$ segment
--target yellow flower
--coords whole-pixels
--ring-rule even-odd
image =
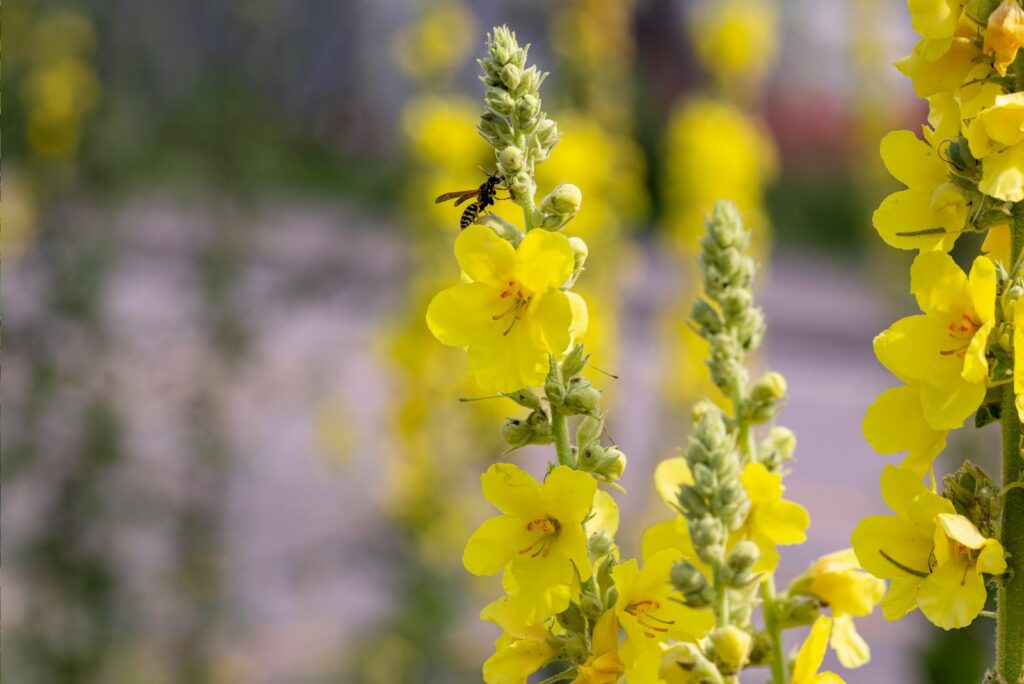
[[[963,192],[948,180],[949,168],[939,157],[935,149],[908,130],[892,131],[883,138],[880,148],[882,159],[890,173],[908,188],[887,196],[873,215],[873,225],[887,244],[902,249],[938,250],[948,252],[967,223],[968,211],[967,199]]]
[[[573,339],[586,331],[586,306],[578,296],[558,289],[572,273],[574,261],[572,250],[565,235],[537,229],[530,232],[516,249],[488,228],[476,225],[461,232],[455,242],[455,253],[463,273],[471,281],[444,290],[431,301],[426,315],[428,328],[443,345],[468,347],[470,372],[485,390],[506,392],[540,384],[548,373],[548,354],[560,355],[569,347]]]
[[[1015,59],[1019,48],[1024,44],[1024,11],[1016,0],[1004,0],[997,9],[989,16],[985,33],[983,53],[995,55],[993,65],[997,72],[1002,76],[1006,75],[1007,68]]]
[[[1024,91],[996,96],[992,105],[980,111],[967,127],[967,138],[972,155],[982,161],[982,176],[978,187],[983,193],[1002,200],[1014,202],[1024,200]]]
[[[505,569],[506,575],[505,585],[512,600],[510,606],[519,620],[532,624],[564,610],[568,605],[577,572],[583,581],[592,575],[583,523],[592,507],[596,490],[596,481],[588,474],[563,466],[555,467],[541,485],[517,466],[499,463],[491,466],[481,477],[484,496],[501,511],[502,515],[486,520],[469,539],[463,557],[464,566],[475,575],[491,575]]]
[[[926,39],[919,41],[912,50],[911,54],[897,60],[894,64],[898,70],[911,79],[915,93],[920,98],[927,98],[942,92],[952,92],[960,87],[979,53],[973,42],[968,37],[954,37],[947,50],[939,55],[931,55],[929,51],[933,48],[933,42]]]
[[[853,549],[845,549],[822,557],[790,585],[789,593],[813,596],[830,608],[834,621],[830,644],[844,667],[853,669],[866,664],[870,659],[870,649],[856,629],[852,618],[869,615],[885,593],[885,582],[871,575],[860,566]]]
[[[826,616],[820,616],[815,622],[800,649],[795,661],[791,684],[844,684],[842,678],[831,672],[819,673],[818,671],[823,661],[832,628],[832,619]]]
[[[968,278],[950,256],[940,253],[922,253],[917,256],[911,268],[911,290],[924,314],[904,317],[874,339],[874,350],[881,363],[904,382],[918,385],[925,418],[932,429],[956,429],[976,410],[984,398],[988,373],[986,354],[988,338],[995,321],[996,276],[993,262],[984,257],[976,258]]]
[[[859,523],[852,536],[853,547],[862,566],[877,577],[891,579],[890,589],[881,603],[884,615],[891,620],[899,619],[917,607],[931,622],[945,629],[964,627],[972,622],[984,606],[987,594],[982,574],[1000,575],[1007,569],[1003,549],[997,540],[985,538],[967,518],[957,514],[951,502],[928,489],[912,471],[888,465],[882,473],[881,484],[883,499],[896,515],[868,517]]]
[[[730,542],[745,538],[754,541],[762,553],[755,570],[769,572],[774,570],[780,559],[775,545],[790,545],[803,543],[806,539],[806,530],[810,522],[808,512],[799,504],[783,499],[784,488],[780,474],[770,472],[762,463],[751,463],[745,466],[741,474],[741,481],[751,502],[751,509],[742,527],[731,535]]]
[[[670,569],[683,558],[678,552],[666,551],[655,555],[640,569],[636,560],[632,559],[613,567],[612,577],[618,596],[615,611],[627,637],[620,651],[626,670],[626,681],[645,682],[657,681],[657,675],[663,652],[660,644],[670,639],[676,640],[695,641],[705,635],[714,625],[714,616],[709,609],[694,610],[683,605],[669,581]]]
[[[557,654],[548,642],[550,632],[547,624],[526,624],[517,619],[514,611],[510,609],[510,598],[502,597],[488,605],[481,611],[480,618],[498,625],[504,632],[495,642],[495,653],[483,663],[483,677],[486,684],[524,684],[530,675],[555,658]]]
[[[645,530],[641,539],[641,556],[646,562],[662,551],[671,550],[681,553],[684,559],[692,563],[710,578],[711,570],[698,557],[692,543],[686,518],[677,514],[673,519],[652,525]],[[669,507],[678,512],[677,492],[683,484],[693,484],[692,474],[684,457],[674,457],[660,462],[656,468],[654,477],[656,490],[661,498]]]
[[[592,641],[592,653],[583,664],[579,666],[578,674],[571,684],[616,684],[625,670],[624,665],[618,654],[619,640],[618,620],[614,610],[609,610],[600,617],[594,627]]]
[[[396,61],[406,74],[423,83],[437,80],[450,73],[462,61],[473,46],[472,36],[477,33],[472,12],[461,3],[444,1],[430,4],[427,9],[415,23],[398,31],[392,42],[392,52]]]
[[[948,430],[932,428],[925,418],[920,386],[913,384],[891,388],[881,393],[867,409],[862,425],[864,436],[871,447],[880,454],[908,453],[901,465],[922,476],[930,469],[935,459],[946,446]]]
[[[1014,385],[1015,403],[1019,417],[1024,421],[1024,297],[1016,301],[1014,305],[1013,336],[1014,362]]]
[[[725,85],[736,79],[759,81],[771,66],[777,49],[777,20],[775,8],[771,3],[758,2],[754,0],[726,0],[722,2],[700,4],[694,7],[689,25],[691,37],[701,62]]]
[[[1010,261],[1010,224],[1006,223],[1001,223],[989,228],[984,241],[981,245],[981,253],[994,261],[1000,261],[1007,270],[1011,266]]]

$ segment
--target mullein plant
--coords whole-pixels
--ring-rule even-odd
[[[426,310],[427,325],[441,343],[467,350],[469,372],[483,388],[520,406],[524,415],[507,418],[499,431],[509,446],[505,456],[526,445],[553,445],[553,457],[540,480],[511,462],[493,463],[481,477],[483,495],[498,511],[469,537],[462,559],[472,575],[502,575],[503,595],[484,607],[480,617],[502,628],[492,656],[482,665],[487,684],[522,683],[541,668],[551,668],[547,682],[709,684],[738,681],[745,668],[768,667],[776,684],[841,681],[835,674],[817,672],[830,642],[846,666],[862,665],[870,655],[852,620],[873,611],[885,584],[861,569],[849,548],[819,559],[779,593],[773,584],[779,545],[802,543],[809,520],[805,509],[784,498],[783,479],[796,442],[791,432],[771,424],[785,396],[785,379],[770,371],[751,383],[744,362],[764,337],[764,317],[751,299],[754,262],[747,252],[750,238],[732,204],[718,204],[708,221],[700,262],[705,296],[693,308],[692,325],[709,344],[711,375],[730,410],[703,401],[694,411],[694,433],[685,457],[663,461],[656,473],[656,487],[677,516],[643,534],[641,560],[624,558],[615,540],[619,517],[614,497],[627,457],[607,441],[601,391],[586,377],[589,356],[578,341],[586,332],[589,309],[573,291],[589,253],[583,240],[562,233],[581,208],[582,195],[576,186],[564,182],[536,203],[535,168],[547,159],[559,137],[557,124],[545,115],[538,90],[546,75],[526,65],[527,52],[505,26],[488,36],[486,56],[480,62],[487,96],[478,131],[493,149],[497,168],[523,218],[516,223],[488,213],[456,236],[454,247],[463,282],[437,293]],[[813,629],[793,659],[783,650],[782,631],[809,624]],[[755,627],[754,612],[760,607],[762,627]]]
[[[863,423],[866,439],[880,454],[906,454],[901,464],[887,466],[881,476],[882,494],[893,515],[866,517],[853,533],[853,546],[864,568],[891,583],[882,604],[886,617],[896,620],[919,608],[932,623],[945,629],[964,627],[983,615],[997,620],[996,662],[985,681],[1017,684],[1024,681],[1024,472],[1021,448],[1021,419],[1024,414],[1024,280],[1021,270],[1024,241],[1024,60],[1018,48],[1024,43],[1024,8],[1015,0],[971,0],[910,3],[911,22],[921,38],[911,53],[895,66],[912,80],[916,94],[929,102],[929,114],[920,136],[908,130],[890,132],[881,142],[881,156],[889,172],[906,187],[885,198],[872,219],[877,232],[890,247],[917,251],[910,270],[910,289],[923,313],[902,318],[874,339],[876,357],[901,383],[882,393],[868,409]],[[937,492],[934,462],[945,446],[948,434],[972,418],[976,427],[999,421],[1002,431],[1002,478],[993,478],[969,460],[942,478],[942,494]],[[982,233],[986,238],[965,272],[948,254],[963,233]],[[990,588],[996,593],[996,611],[985,611]]]

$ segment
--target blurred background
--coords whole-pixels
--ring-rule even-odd
[[[422,322],[427,300],[459,277],[451,252],[460,210],[431,202],[439,192],[476,186],[493,160],[474,130],[481,94],[474,62],[489,26],[508,22],[545,71],[544,104],[565,137],[538,171],[542,194],[564,179],[582,187],[585,205],[568,232],[585,237],[592,252],[579,288],[591,304],[593,361],[621,378],[596,377],[611,407],[610,430],[629,457],[620,541],[626,554],[637,554],[640,529],[668,516],[650,487],[654,464],[684,445],[690,404],[710,390],[699,342],[684,325],[695,290],[693,257],[704,214],[720,196],[735,200],[755,233],[770,334],[761,362],[787,375],[792,395],[780,421],[796,430],[800,443],[788,493],[813,513],[809,543],[783,552],[782,585],[819,555],[846,546],[856,519],[883,510],[876,483],[885,459],[870,452],[859,431],[863,411],[877,393],[896,382],[872,359],[871,337],[911,307],[906,269],[911,256],[882,247],[869,223],[872,210],[894,186],[877,157],[878,141],[887,130],[923,123],[926,109],[890,64],[915,42],[903,0],[344,0],[185,0],[175,3],[22,0],[5,7],[6,103],[2,243],[5,318],[3,442],[3,679],[12,683],[306,683],[476,682],[497,630],[475,614],[498,590],[498,578],[474,579],[461,569],[461,545],[487,512],[477,476],[502,450],[496,427],[518,408],[506,400],[461,404],[455,398],[475,395],[461,352],[436,344]],[[987,626],[942,634],[915,616],[896,625],[874,615],[860,626],[875,651],[869,666],[843,675],[851,682],[976,682],[991,654]],[[950,455],[985,461],[995,437],[988,429],[959,434]],[[539,473],[548,454],[526,449],[509,458]]]

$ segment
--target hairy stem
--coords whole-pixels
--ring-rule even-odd
[[[553,404],[550,408],[551,414],[551,421],[558,464],[573,467],[575,466],[572,454],[566,418],[558,408]]]
[[[1021,426],[1015,404],[1013,385],[1006,385],[1003,389],[1002,428],[1002,474],[1005,491],[1000,531],[1001,541],[1008,555],[1008,571],[998,590],[997,659],[998,672],[1007,683],[1016,683],[1024,679],[1024,490],[1013,486],[1024,478],[1024,463],[1021,456]],[[1015,264],[1024,248],[1024,203],[1017,203],[1014,207],[1011,235],[1011,264]]]
[[[760,593],[762,598],[765,627],[772,645],[771,660],[772,684],[788,684],[789,680],[787,670],[785,653],[783,649],[782,632],[778,621],[774,581],[773,577],[769,575],[760,585]]]

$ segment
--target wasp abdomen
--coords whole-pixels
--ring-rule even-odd
[[[460,229],[465,229],[475,221],[479,214],[480,208],[476,202],[469,204],[464,211],[460,220]]]

